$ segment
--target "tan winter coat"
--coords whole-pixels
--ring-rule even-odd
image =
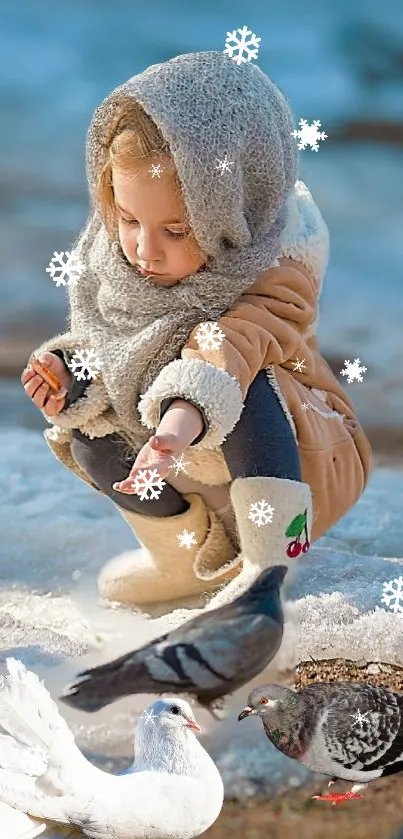
[[[371,470],[371,449],[357,418],[351,400],[319,352],[315,335],[319,283],[313,272],[291,258],[280,258],[277,266],[267,270],[240,299],[239,305],[217,321],[225,337],[217,350],[203,350],[195,338],[198,327],[193,330],[178,360],[164,368],[142,399],[140,411],[144,423],[152,429],[158,425],[161,401],[174,394],[201,403],[207,416],[215,413],[215,428],[208,432],[200,443],[186,451],[187,471],[195,492],[199,483],[201,495],[203,485],[215,486],[230,485],[231,479],[220,446],[213,445],[228,434],[225,417],[220,430],[216,409],[222,390],[224,373],[227,386],[226,398],[231,400],[230,416],[240,414],[249,386],[260,370],[266,369],[269,381],[276,391],[297,440],[303,480],[311,486],[314,515],[312,537],[313,541],[324,533],[350,509],[362,494]],[[45,437],[57,458],[84,480],[95,486],[76,464],[70,453],[71,430],[55,426],[45,432]],[[200,365],[203,365],[204,386],[198,393],[194,386],[196,378],[200,382]]]
[[[357,419],[352,402],[319,352],[315,334],[317,320],[318,286],[309,269],[289,258],[280,258],[279,265],[268,270],[255,282],[232,311],[217,321],[225,337],[217,350],[202,350],[196,340],[197,326],[192,332],[180,356],[189,363],[208,362],[212,366],[207,385],[212,405],[218,400],[222,380],[214,375],[214,369],[224,370],[234,379],[233,394],[225,394],[234,403],[245,398],[248,388],[260,370],[266,369],[269,381],[276,391],[297,440],[303,480],[310,485],[313,497],[313,541],[323,534],[351,508],[363,492],[371,470],[371,448]],[[221,451],[213,453],[203,450],[197,458],[191,449],[187,452],[197,471],[199,480],[213,483],[212,472],[216,483],[223,483],[231,480]],[[149,390],[142,412],[143,418],[155,423],[155,407],[175,390],[161,373]],[[191,397],[183,384],[179,395]],[[206,403],[200,400],[206,413]]]

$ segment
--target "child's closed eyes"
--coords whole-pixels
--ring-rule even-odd
[[[186,238],[190,233],[190,227],[186,230],[171,230],[166,228],[162,231],[171,237],[178,238]],[[120,220],[125,224],[132,226],[136,226],[140,223],[135,219],[128,219],[120,215]]]

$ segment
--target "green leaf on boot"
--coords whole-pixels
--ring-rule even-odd
[[[295,537],[300,535],[304,527],[306,519],[306,515],[301,513],[296,516],[289,525],[286,531],[286,537]]]

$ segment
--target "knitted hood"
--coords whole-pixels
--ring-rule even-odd
[[[154,121],[168,142],[182,186],[190,221],[198,243],[211,257],[207,267],[220,273],[236,276],[267,269],[274,259],[279,236],[284,225],[284,203],[297,178],[297,159],[296,144],[291,135],[293,128],[292,116],[287,102],[277,87],[258,67],[250,62],[239,66],[221,52],[213,51],[181,55],[163,63],[151,66],[116,89],[95,111],[87,136],[87,175],[92,198],[101,167],[105,161],[105,139],[108,124],[123,96],[133,97]],[[226,158],[231,163],[230,171],[219,172],[217,165]]]

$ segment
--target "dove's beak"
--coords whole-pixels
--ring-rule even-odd
[[[239,715],[238,717],[238,721],[240,721],[246,717],[254,713],[254,709],[247,705]]]
[[[195,720],[188,720],[187,725],[188,728],[197,732],[201,732],[201,728],[200,727]]]

